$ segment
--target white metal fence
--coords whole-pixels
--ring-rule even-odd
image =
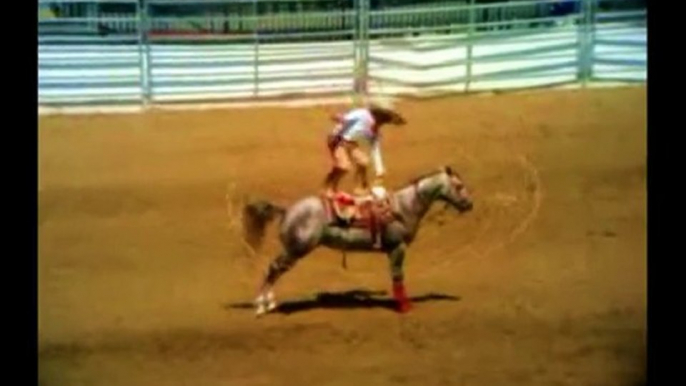
[[[230,5],[235,13],[224,11],[223,16],[176,16],[177,21],[200,23],[205,32],[187,35],[188,31],[152,28],[154,23],[175,18],[150,15],[154,4],[174,4],[169,0],[117,0],[133,12],[113,19],[92,6],[93,1],[76,0],[40,1],[41,5],[66,4],[83,6],[68,15],[39,15],[39,24],[53,29],[39,34],[38,55],[39,103],[45,105],[100,103],[157,103],[166,101],[253,98],[292,95],[342,94],[354,91],[362,92],[416,95],[426,93],[495,90],[563,83],[613,80],[642,82],[647,80],[646,9],[603,10],[603,2],[595,0],[573,1],[576,8],[565,14],[555,14],[543,6],[559,3],[553,0],[490,4],[486,5],[461,2],[435,6],[370,9],[368,0],[360,0],[350,9],[302,11],[307,8],[303,4],[286,14],[260,13],[255,2],[216,0],[188,0],[215,5]],[[361,78],[366,90],[354,90]]]

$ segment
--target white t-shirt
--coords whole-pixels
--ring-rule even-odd
[[[343,122],[338,124],[334,129],[334,134],[339,135],[344,139],[348,141],[358,142],[361,140],[368,143],[371,148],[371,153],[377,175],[382,175],[384,171],[380,148],[380,134],[373,129],[375,122],[374,118],[367,108],[356,108],[345,114],[342,118]]]

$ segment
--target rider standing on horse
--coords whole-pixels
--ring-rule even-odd
[[[370,147],[376,175],[376,184],[380,186],[384,171],[380,147],[381,127],[386,124],[399,125],[405,124],[404,118],[394,111],[390,103],[383,101],[375,101],[363,107],[355,108],[343,114],[335,114],[332,118],[337,124],[327,140],[334,164],[325,181],[327,196],[331,197],[337,193],[340,181],[354,165],[357,186],[354,193],[358,195],[365,195],[369,193],[369,184],[367,172],[369,164],[369,157],[360,147],[361,142],[366,142]]]

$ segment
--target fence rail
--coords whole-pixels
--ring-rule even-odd
[[[39,0],[38,47],[38,91],[40,104],[62,105],[76,103],[156,103],[169,101],[272,97],[278,95],[364,92],[395,94],[413,94],[507,89],[568,82],[619,81],[647,81],[647,34],[645,0],[554,0],[483,3],[471,0],[397,6],[371,6],[370,1],[250,0]],[[328,10],[319,9],[323,2]]]

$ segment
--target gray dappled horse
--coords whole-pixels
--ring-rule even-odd
[[[272,289],[278,279],[300,259],[308,254],[320,245],[343,251],[377,251],[386,253],[390,261],[390,268],[393,285],[393,294],[398,306],[398,312],[407,312],[410,308],[409,300],[405,292],[403,268],[406,247],[411,244],[417,233],[422,219],[435,201],[440,200],[462,212],[471,210],[473,205],[468,192],[460,176],[449,167],[443,167],[438,171],[416,179],[406,186],[388,195],[393,215],[392,219],[383,224],[378,232],[379,248],[370,227],[342,226],[332,222],[327,204],[323,198],[318,196],[311,196],[301,199],[286,209],[266,201],[259,201],[245,205],[243,212],[243,222],[246,241],[252,246],[256,248],[261,244],[267,223],[281,216],[279,237],[282,245],[282,250],[269,266],[259,290],[258,296],[255,302],[258,316],[275,309],[276,303]]]

